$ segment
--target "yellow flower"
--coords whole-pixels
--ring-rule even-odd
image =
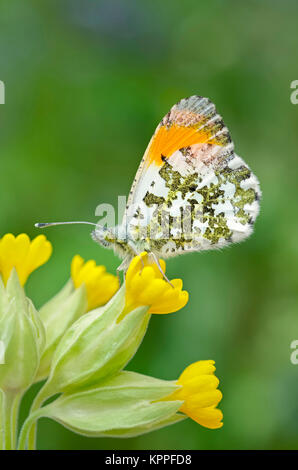
[[[182,279],[177,279],[171,280],[171,285],[166,281],[155,263],[149,261],[147,252],[143,252],[132,260],[126,274],[126,304],[124,312],[127,313],[140,306],[150,306],[149,313],[153,314],[165,314],[177,311],[184,307],[188,301],[189,296],[187,291],[182,291]],[[160,265],[164,273],[166,268],[164,260],[160,260]]]
[[[25,284],[30,274],[36,269],[48,261],[52,253],[52,246],[51,244],[44,235],[39,235],[31,241],[28,235],[23,233],[16,237],[9,233],[0,238],[0,271],[4,284],[6,284],[12,270],[14,267],[16,269],[21,285]]]
[[[107,303],[114,294],[115,294],[119,287],[119,281],[117,277],[107,272],[105,267],[101,265],[97,266],[95,260],[90,260],[85,263],[83,258],[79,255],[75,255],[71,264],[71,275],[75,288],[79,287],[83,284],[85,284],[88,302],[88,310],[91,310]]]
[[[219,382],[218,378],[214,374],[216,369],[212,360],[202,360],[189,365],[180,376],[176,383],[182,387],[173,393],[167,400],[180,400],[185,401],[179,410],[201,425],[208,428],[213,429],[221,428],[223,424],[222,421],[223,416],[221,411],[216,407],[222,398],[222,393],[217,389]]]

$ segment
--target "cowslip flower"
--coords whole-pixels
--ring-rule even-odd
[[[216,369],[214,360],[201,360],[190,365],[185,369],[178,379],[177,383],[181,388],[165,399],[170,400],[180,400],[184,402],[179,411],[184,413],[199,424],[210,429],[217,429],[223,426],[222,418],[223,418],[222,412],[216,407],[222,398],[222,393],[217,389],[219,382],[218,378],[214,374]]]
[[[88,311],[92,310],[107,303],[119,288],[119,281],[117,277],[107,272],[105,266],[96,264],[95,260],[88,260],[86,263],[80,255],[75,255],[72,260],[71,265],[71,277],[75,288],[78,288],[84,284],[86,288],[88,304]]]
[[[23,286],[31,273],[48,260],[52,252],[52,244],[42,235],[32,240],[25,234],[18,235],[6,234],[0,241],[0,305],[1,327],[5,353],[5,364],[0,365],[0,385],[8,418],[3,425],[0,412],[0,427],[4,435],[3,444],[6,449],[15,448],[16,444],[18,408],[23,394],[33,383],[43,379],[47,380],[35,398],[20,435],[19,448],[31,448],[35,448],[36,420],[41,416],[47,416],[62,422],[71,429],[92,435],[107,436],[133,436],[180,421],[188,416],[203,426],[213,429],[222,427],[222,413],[216,407],[223,395],[217,388],[219,382],[214,373],[214,361],[200,361],[187,367],[177,381],[163,381],[122,370],[133,356],[141,343],[150,319],[150,314],[172,313],[180,309],[188,302],[188,293],[182,290],[181,278],[168,281],[146,251],[133,259],[126,274],[125,283],[120,290],[117,276],[107,273],[104,266],[97,266],[94,260],[85,261],[80,255],[74,256],[71,265],[71,278],[59,293],[49,301],[37,312],[31,300],[27,298]],[[45,400],[59,393],[64,394],[47,406],[42,406]],[[161,271],[165,272],[165,262],[160,260]],[[111,409],[107,410],[107,393]]]
[[[132,260],[126,274],[126,303],[124,313],[125,314],[133,310],[139,306],[149,306],[149,314],[164,314],[176,312],[182,308],[187,304],[189,296],[187,291],[182,290],[183,283],[181,279],[174,279],[169,282],[165,280],[156,263],[151,262],[147,252],[143,252]],[[160,265],[164,273],[166,266],[164,261],[160,259]]]
[[[15,237],[13,234],[9,233],[0,238],[0,272],[5,286],[10,276],[12,269],[15,268],[22,286],[25,284],[30,274],[39,267],[46,263],[52,254],[52,245],[46,238],[44,235],[39,235],[31,241],[28,235],[23,233]]]

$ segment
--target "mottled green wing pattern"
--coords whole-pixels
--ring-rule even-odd
[[[155,252],[157,256],[165,258],[186,252],[218,248],[234,242],[239,242],[250,235],[259,210],[260,189],[257,179],[242,159],[234,153],[234,148],[228,131],[212,103],[205,98],[193,97],[183,100],[174,106],[158,127],[147,149],[130,197],[130,204],[127,213],[129,236],[139,248]]]

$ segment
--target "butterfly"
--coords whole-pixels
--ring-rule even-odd
[[[119,269],[125,270],[134,256],[145,251],[151,254],[158,265],[158,258],[167,258],[190,252],[220,248],[232,243],[242,241],[252,233],[254,223],[259,212],[259,204],[261,193],[258,180],[244,161],[234,153],[234,146],[228,130],[213,104],[209,99],[199,96],[191,96],[180,101],[171,108],[156,129],[142,159],[131,188],[122,224],[112,229],[98,226],[92,233],[93,239],[105,247],[111,248],[124,260]]]
[[[193,96],[181,100],[171,108],[157,127],[146,149],[130,191],[122,223],[114,228],[109,228],[97,225],[91,237],[102,246],[113,249],[123,261],[117,270],[126,270],[132,258],[144,251],[148,252],[161,270],[159,258],[165,259],[181,254],[219,248],[245,239],[252,233],[254,223],[258,214],[261,192],[258,180],[244,161],[234,151],[234,146],[228,130],[211,100],[200,96]],[[45,226],[50,224],[40,224],[37,226]]]

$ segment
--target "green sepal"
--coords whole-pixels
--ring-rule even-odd
[[[118,374],[100,383],[100,384],[73,394],[64,394],[50,404],[38,410],[37,417],[47,417],[55,420],[75,432],[89,436],[97,437],[102,436],[129,437],[151,431],[184,419],[185,415],[177,414],[182,402],[176,400],[168,401],[163,399],[179,388],[175,382],[161,380],[128,371],[123,371]]]
[[[5,314],[8,308],[9,304],[9,300],[7,296],[5,288],[1,275],[0,276],[0,320],[1,322],[1,317]]]
[[[40,362],[40,366],[36,377],[36,381],[42,380],[48,377],[50,370],[52,358],[57,345],[67,329],[82,315],[87,311],[87,299],[86,290],[84,285],[75,290],[74,289],[71,279],[56,296],[49,301],[40,309],[39,314],[45,328],[46,336],[46,345]]]
[[[0,387],[5,392],[17,393],[25,390],[33,383],[38,367],[45,341],[44,329],[32,302],[26,298],[24,290],[20,284],[18,276],[14,268],[9,278],[5,289],[1,289],[1,304],[2,310],[0,318],[0,340],[4,343],[5,355],[5,360],[4,364],[0,364]]]
[[[111,375],[120,371],[132,357],[138,348],[144,336],[150,318],[147,307],[140,307],[129,313],[119,322],[118,318],[124,309],[125,301],[125,286],[122,287],[106,306],[93,310],[77,320],[66,332],[58,345],[53,357],[50,375],[44,389],[41,393],[45,396],[51,394],[75,391],[83,387],[88,387]]]
[[[163,419],[152,422],[148,425],[148,424],[141,426],[136,426],[131,429],[124,429],[126,428],[118,429],[114,429],[111,431],[107,431],[95,436],[90,433],[85,435],[89,437],[99,437],[122,438],[129,438],[134,437],[163,428],[184,420],[188,417],[183,414],[179,413],[175,413]],[[76,432],[80,434],[84,434],[73,428],[73,432]]]
[[[27,309],[28,316],[31,320],[35,327],[36,340],[38,345],[39,355],[41,357],[44,351],[44,350],[46,343],[46,333],[43,322],[41,320],[38,311],[36,310],[34,305],[31,299],[27,298],[26,297],[28,311]]]

